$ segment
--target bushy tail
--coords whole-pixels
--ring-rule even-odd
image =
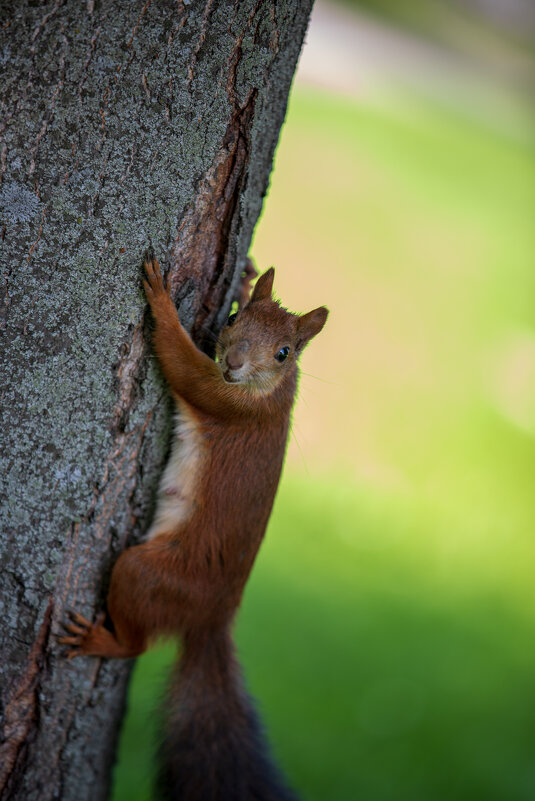
[[[269,756],[269,750],[253,705],[243,687],[240,670],[235,658],[230,632],[226,629],[185,638],[182,656],[173,679],[166,717],[165,739],[160,751],[159,797],[168,801],[297,801],[296,795],[289,789]]]

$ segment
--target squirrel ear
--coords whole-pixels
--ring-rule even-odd
[[[253,290],[250,301],[251,303],[257,301],[263,300],[267,298],[271,298],[274,276],[275,272],[273,266],[263,273],[257,281]]]
[[[329,313],[327,307],[320,307],[299,317],[297,325],[296,350],[299,354],[309,341],[323,329]]]

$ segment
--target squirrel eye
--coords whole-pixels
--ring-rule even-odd
[[[275,359],[280,363],[284,362],[288,355],[290,351],[290,350],[289,346],[283,346],[275,355]]]
[[[238,315],[236,313],[230,315],[227,321],[227,326],[232,326],[234,323]]]

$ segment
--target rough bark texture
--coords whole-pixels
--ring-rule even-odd
[[[142,534],[149,522],[156,481],[164,460],[169,429],[169,401],[149,348],[140,276],[143,251],[151,244],[168,269],[182,318],[206,348],[229,310],[261,205],[312,0],[208,0],[204,3],[164,0],[86,0],[25,1],[0,6],[0,79],[2,99],[0,118],[0,232],[2,255],[0,311],[2,370],[0,378],[1,424],[1,689],[0,798],[30,801],[105,799],[130,666],[88,658],[66,662],[54,640],[67,607],[91,616],[103,602],[108,574],[119,551]]]

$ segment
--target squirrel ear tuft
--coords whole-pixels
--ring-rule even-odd
[[[263,273],[257,281],[253,290],[250,301],[251,303],[257,301],[263,300],[267,298],[271,298],[274,276],[275,272],[273,266]]]
[[[309,341],[323,329],[329,313],[327,308],[322,306],[306,314],[299,317],[297,327],[296,352],[300,353]]]

